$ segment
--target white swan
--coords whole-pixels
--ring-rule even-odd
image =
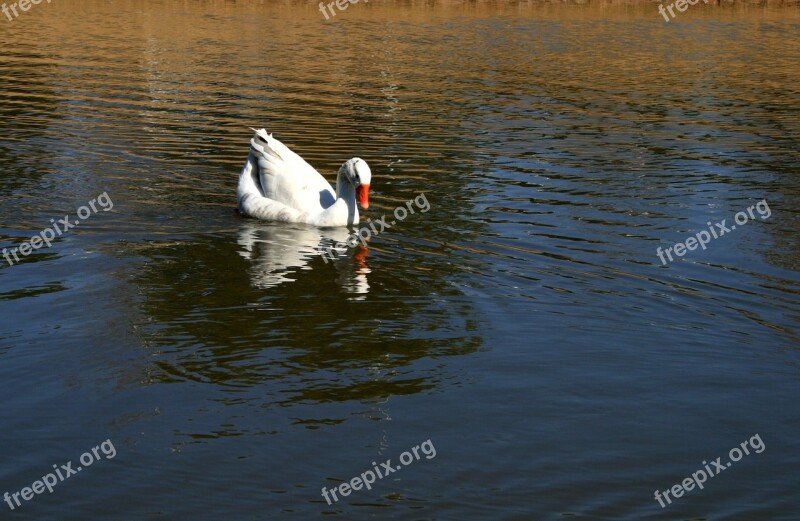
[[[322,227],[335,227],[359,224],[359,216],[356,200],[365,210],[369,205],[369,190],[371,179],[371,172],[367,163],[359,158],[353,158],[344,163],[337,173],[336,193],[326,179],[298,155],[263,129],[252,129],[257,133],[251,140],[251,149],[246,163],[240,175],[237,193],[239,208],[243,214],[263,220],[310,224]]]

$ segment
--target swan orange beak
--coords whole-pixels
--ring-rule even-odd
[[[360,206],[364,209],[369,209],[369,192],[370,184],[362,184],[356,189],[358,202]]]

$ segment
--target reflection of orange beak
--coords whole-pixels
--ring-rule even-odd
[[[359,244],[357,247],[357,251],[354,255],[354,259],[359,269],[355,270],[357,274],[362,274],[369,273],[369,271],[364,271],[364,268],[368,268],[366,263],[366,259],[369,254],[369,250],[365,247]]]
[[[356,189],[358,202],[360,206],[364,209],[369,209],[369,192],[370,184],[362,184]]]

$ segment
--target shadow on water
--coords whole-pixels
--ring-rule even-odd
[[[180,242],[154,242],[134,248],[147,259],[132,280],[142,297],[141,314],[146,317],[137,332],[159,372],[153,380],[172,383],[187,380],[212,383],[223,388],[258,388],[268,405],[288,405],[292,403],[379,399],[394,395],[405,395],[435,389],[448,372],[446,366],[432,362],[440,357],[465,354],[480,348],[482,341],[468,301],[454,307],[426,300],[429,293],[454,294],[445,281],[403,282],[392,275],[392,256],[378,255],[370,268],[363,246],[327,263],[318,253],[319,245],[348,231],[328,232],[310,227],[277,225],[241,219],[238,236],[196,236]]]

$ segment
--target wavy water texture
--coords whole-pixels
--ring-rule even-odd
[[[796,408],[800,330],[800,170],[800,14],[786,3],[695,5],[667,25],[658,13],[657,3],[399,2],[359,2],[326,22],[314,2],[187,2],[58,0],[33,6],[11,22],[0,19],[0,246],[11,249],[106,191],[114,203],[13,266],[0,258],[0,409],[6,424],[0,435],[0,492],[18,490],[99,440],[113,439],[119,455],[12,512],[19,519],[307,519],[328,515],[341,519],[676,519],[794,519],[799,446]],[[331,179],[344,160],[358,155],[370,162],[374,177],[368,218],[388,217],[395,225],[330,261],[318,253],[351,232],[255,222],[236,213],[235,188],[252,133],[247,127],[265,127]],[[757,432],[768,446],[663,510],[652,497]],[[439,453],[329,507],[319,493],[430,438]],[[764,199],[772,211],[664,266],[655,251],[668,247]],[[392,212],[424,193],[431,207],[397,220]]]

